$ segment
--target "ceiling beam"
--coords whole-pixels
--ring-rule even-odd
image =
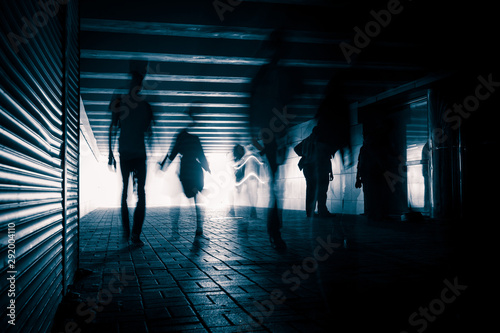
[[[236,65],[261,66],[268,63],[269,59],[260,58],[205,55],[175,54],[125,51],[103,50],[95,50],[83,49],[81,52],[81,58],[86,59],[128,60],[152,61],[180,63],[214,64],[223,65]],[[385,70],[402,71],[419,71],[425,69],[420,66],[412,65],[385,63],[357,63],[353,66],[344,61],[324,61],[304,59],[282,59],[279,63],[285,66],[296,67],[343,69],[352,68]]]
[[[146,22],[118,20],[81,18],[81,31],[98,32],[104,32],[128,34],[154,35],[165,36],[220,39],[266,41],[274,29],[259,28],[218,26],[214,25],[202,25],[156,22]],[[337,44],[350,38],[349,34],[333,38],[331,34],[323,33],[291,30],[287,30],[283,40],[288,42],[303,43],[326,44]]]

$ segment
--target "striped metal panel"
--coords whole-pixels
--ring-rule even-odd
[[[0,331],[44,332],[49,330],[57,307],[64,293],[66,286],[70,284],[77,266],[78,212],[77,198],[78,194],[78,142],[78,90],[78,46],[76,42],[78,34],[77,1],[70,1],[68,6],[50,1],[19,1],[9,0],[0,2],[0,134],[0,231],[1,235],[0,254],[2,259],[1,276],[15,275],[15,295],[7,296],[11,286],[6,278],[2,278],[0,284],[2,300],[15,300],[15,327],[9,324],[7,315],[2,315]],[[15,241],[15,261],[9,262],[9,231]]]
[[[63,105],[64,111],[64,152],[65,156],[64,161],[64,215],[65,219],[64,228],[64,263],[65,291],[73,279],[76,270],[78,265],[78,232],[79,210],[79,181],[78,177],[79,171],[79,121],[80,117],[79,112],[80,105],[79,88],[79,18],[78,5],[76,1],[70,1],[67,6],[65,35],[65,52],[64,56],[65,62],[64,87],[65,91]]]

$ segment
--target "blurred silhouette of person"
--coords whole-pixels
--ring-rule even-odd
[[[355,188],[363,187],[364,199],[365,213],[371,221],[377,221],[382,220],[388,217],[389,211],[388,202],[393,194],[389,188],[388,184],[387,173],[395,164],[394,160],[398,160],[395,150],[392,146],[389,134],[392,128],[391,123],[374,117],[369,119],[369,125],[367,124],[363,128],[364,141],[358,157],[358,167]]]
[[[243,164],[237,163],[241,161],[244,156],[246,152],[244,147],[242,145],[238,144],[233,147],[233,154],[234,162],[236,163],[235,168],[235,175],[236,181],[237,183],[242,181],[244,177],[245,173],[245,165]]]
[[[426,214],[430,214],[431,205],[430,204],[430,191],[432,185],[430,181],[430,170],[431,152],[429,146],[429,142],[427,141],[424,146],[422,150],[422,175],[424,179],[424,211]]]
[[[170,153],[166,155],[162,162],[160,163],[160,167],[163,169],[166,163],[170,164],[179,153],[181,155],[181,159],[179,177],[185,194],[187,198],[193,198],[194,200],[197,219],[196,237],[203,235],[203,214],[198,199],[198,193],[202,191],[204,187],[204,177],[203,170],[211,172],[205,155],[202,146],[198,137],[188,132],[189,128],[194,125],[194,107],[190,107],[189,114],[193,121],[187,128],[183,129],[177,134],[174,145]]]
[[[276,188],[276,178],[279,165],[283,163],[283,158],[278,149],[277,139],[284,135],[293,115],[289,114],[287,108],[295,95],[301,88],[301,82],[297,73],[293,73],[290,68],[286,68],[279,63],[286,52],[283,40],[283,31],[275,30],[270,36],[269,40],[265,41],[261,51],[270,55],[270,62],[261,66],[251,84],[250,112],[249,117],[251,134],[253,138],[253,144],[260,150],[260,154],[266,157],[268,166],[270,170],[270,207],[267,219],[267,229],[271,244],[277,250],[286,250],[286,245],[281,236],[281,228],[282,224],[281,213],[278,207],[278,194]],[[262,140],[263,146],[259,143],[258,139]]]
[[[302,158],[299,161],[299,169],[303,171],[306,182],[306,217],[313,217],[317,202],[318,211],[319,217],[330,217],[335,216],[329,212],[326,205],[329,182],[333,180],[333,174],[331,162],[334,153],[330,146],[319,140],[319,131],[318,126],[314,126],[311,135],[294,147],[294,151]]]
[[[369,189],[371,189],[372,183],[370,180],[370,169],[369,165],[370,161],[367,158],[367,148],[365,141],[360,149],[358,157],[357,171],[356,176],[355,188],[362,188],[363,192],[364,202],[364,214],[369,215],[371,214],[371,210],[369,205],[369,201],[367,201],[367,197],[369,197]]]
[[[365,155],[364,149],[365,150],[366,149],[364,145],[360,148],[360,151],[358,157],[357,171],[356,175],[355,188],[361,188],[365,177],[366,172],[365,169],[365,164],[366,164],[364,155]]]
[[[338,71],[330,80],[326,88],[325,96],[319,107],[315,117],[317,121],[319,141],[329,146],[334,155],[339,150],[342,163],[347,169],[353,166],[351,143],[350,140],[350,116],[349,103],[347,99],[344,85],[347,80],[348,73],[343,71]]]
[[[260,165],[263,165],[254,154],[250,150],[239,144],[236,144],[233,148],[232,154],[234,163],[233,166],[235,177],[235,186],[236,194],[246,193],[250,207],[250,218],[257,218],[256,206],[257,202],[257,195],[260,172]],[[235,204],[236,198],[233,198],[233,207],[230,211],[230,215],[235,215]]]
[[[364,197],[364,213],[370,220],[378,220],[381,216],[379,205],[378,192],[384,184],[382,183],[383,179],[384,167],[381,157],[379,155],[380,151],[372,135],[365,132],[365,136],[364,141],[359,153],[358,158],[357,170],[355,188],[362,188]]]
[[[152,136],[151,126],[153,119],[153,113],[150,105],[140,93],[146,72],[146,66],[142,67],[136,63],[131,63],[130,67],[132,79],[126,93],[114,95],[109,107],[112,112],[112,119],[109,131],[109,151],[108,164],[116,169],[116,162],[113,153],[113,141],[120,129],[119,144],[120,167],[123,185],[121,200],[121,214],[124,238],[136,245],[144,245],[140,238],[145,215],[146,202],[145,200],[146,162],[147,154],[146,149]],[[138,199],[133,218],[132,232],[130,235],[130,225],[127,199],[129,180],[131,175],[136,188]]]

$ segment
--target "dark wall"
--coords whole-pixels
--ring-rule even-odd
[[[441,181],[434,185],[441,190],[440,207],[440,215],[445,216],[462,218],[469,221],[484,218],[490,218],[495,209],[495,200],[498,181],[496,179],[496,150],[498,146],[498,133],[500,98],[500,73],[492,66],[482,66],[476,69],[464,70],[441,82],[433,88],[432,99],[435,132],[436,168],[439,172]]]

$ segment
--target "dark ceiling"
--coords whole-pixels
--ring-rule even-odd
[[[289,108],[295,116],[292,125],[312,119],[324,95],[325,86],[332,77],[342,76],[345,97],[349,103],[360,102],[383,92],[437,73],[453,71],[479,62],[490,38],[480,34],[484,29],[489,29],[490,23],[480,26],[486,20],[475,17],[489,11],[480,8],[475,10],[464,7],[436,5],[428,1],[401,1],[397,7],[395,1],[303,1],[297,0],[253,1],[207,0],[185,1],[149,1],[98,0],[81,2],[81,96],[101,154],[107,156],[107,135],[111,116],[108,107],[112,94],[127,85],[129,78],[129,65],[131,61],[143,61],[150,64],[143,93],[155,112],[156,153],[163,156],[170,146],[174,135],[191,121],[185,111],[195,102],[198,108],[197,124],[191,131],[199,135],[206,152],[227,152],[235,142],[245,143],[249,141],[247,127],[250,83],[260,66],[268,61],[269,54],[262,51],[262,43],[275,28],[284,30],[287,49],[282,64],[298,71],[304,86],[297,99]],[[395,5],[399,13],[391,15],[390,22],[373,33],[368,43],[348,62],[340,46],[342,42],[355,46],[356,27],[364,30],[367,23],[374,20],[374,14],[386,9]]]

